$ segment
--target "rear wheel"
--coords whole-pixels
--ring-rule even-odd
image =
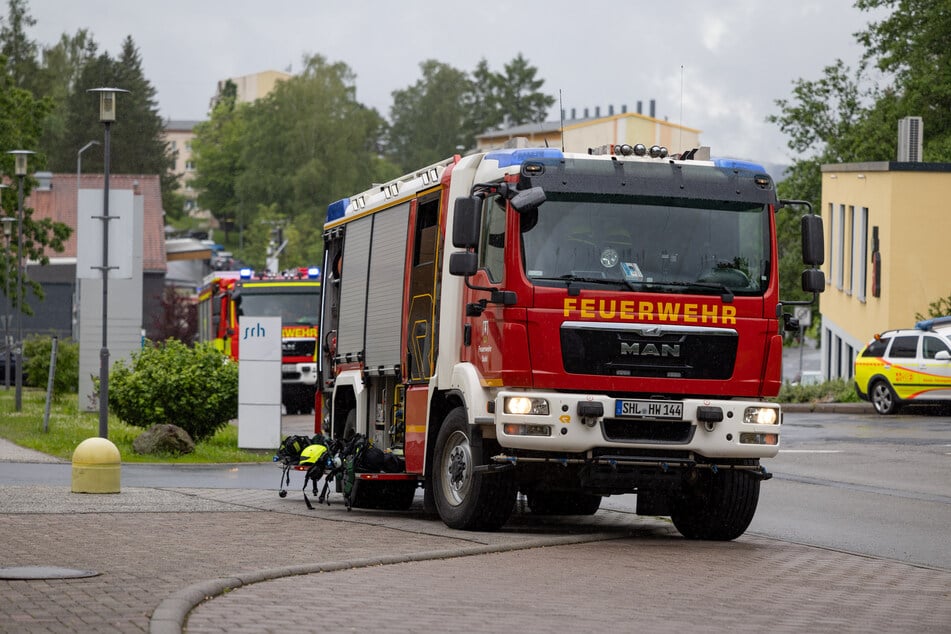
[[[445,524],[451,528],[467,530],[496,530],[507,521],[513,510],[517,489],[517,485],[511,472],[494,472],[476,471],[474,467],[485,464],[488,452],[475,450],[481,443],[473,443],[472,434],[479,432],[470,428],[464,408],[457,407],[448,414],[438,434],[434,456],[432,481],[434,501],[438,512]]]
[[[881,415],[888,415],[896,413],[900,407],[900,400],[895,393],[893,389],[887,381],[883,379],[878,379],[872,385],[869,391],[869,397],[877,413]]]
[[[744,470],[722,469],[716,472],[706,470],[697,473],[697,481],[684,484],[682,490],[672,498],[671,518],[678,531],[688,539],[696,539],[726,541],[732,540],[743,534],[754,516],[758,501],[760,479]],[[758,460],[744,460],[743,465],[758,465]]]

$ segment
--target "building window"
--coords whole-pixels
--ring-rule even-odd
[[[185,162],[185,170],[191,172],[189,171],[194,171],[195,167],[194,166],[194,161],[189,160]]]
[[[862,207],[859,211],[858,224],[856,234],[856,242],[853,247],[853,270],[857,272],[857,281],[855,291],[860,302],[866,302],[866,295],[868,264],[869,257],[868,250],[868,207]]]
[[[835,229],[834,220],[835,220],[833,203],[829,203],[828,208],[828,217],[825,224],[829,229],[828,256],[827,258],[829,270],[828,269],[827,284],[831,284],[833,279],[833,271],[835,270],[834,261],[834,247]]]
[[[857,268],[855,265],[855,241],[856,237],[855,224],[855,207],[850,205],[848,209],[848,234],[849,236],[847,244],[849,249],[849,256],[846,261],[849,263],[849,283],[847,292],[850,296],[853,292],[856,284],[856,272]]]
[[[839,290],[842,290],[844,286],[844,275],[845,225],[845,205],[840,203],[838,213],[838,228],[837,251],[835,259],[836,265],[836,285]]]
[[[190,141],[186,142],[185,143],[185,149],[187,152],[191,152],[192,148],[192,145]]]

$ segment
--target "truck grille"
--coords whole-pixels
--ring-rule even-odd
[[[315,351],[316,339],[301,339],[297,340],[282,340],[282,354],[285,356],[304,356],[313,357]]]
[[[560,338],[565,372],[577,374],[665,378],[710,379],[724,380],[732,377],[739,338],[735,330],[681,326],[650,326],[639,324],[568,322],[561,327]]]
[[[602,424],[603,433],[606,440],[620,442],[671,443],[688,443],[692,438],[694,427],[690,422],[677,421],[635,420],[604,418]]]

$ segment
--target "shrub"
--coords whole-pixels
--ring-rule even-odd
[[[192,349],[176,339],[169,339],[160,344],[149,343],[139,352],[133,353],[130,368],[121,359],[115,363],[110,373],[109,410],[129,425],[146,428],[154,424],[174,424],[186,430],[196,442],[211,437],[237,415],[238,403],[238,367],[209,343],[198,344]]]
[[[40,388],[45,390],[48,384],[52,345],[52,338],[48,336],[33,336],[24,340],[23,354],[25,359],[23,367],[25,385]],[[52,388],[54,397],[64,394],[78,392],[79,374],[79,344],[68,340],[57,339],[57,353],[54,379]]]
[[[852,380],[834,379],[820,384],[804,385],[796,385],[785,382],[775,400],[781,403],[843,402],[859,402]]]

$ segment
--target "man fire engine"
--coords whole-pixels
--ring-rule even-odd
[[[354,505],[408,507],[420,483],[427,503],[451,528],[492,530],[507,522],[519,491],[533,513],[592,514],[604,495],[636,493],[638,514],[667,515],[687,538],[730,540],[744,533],[755,512],[761,481],[770,477],[759,461],[777,454],[780,440],[780,407],[764,399],[777,394],[781,384],[782,330],[796,325],[780,299],[775,215],[783,205],[763,167],[744,161],[710,159],[708,147],[669,157],[665,148],[621,145],[575,154],[552,148],[517,148],[453,157],[330,205],[325,226],[325,280],[321,312],[321,380],[330,416],[327,432],[338,438],[360,433],[406,462],[403,472],[358,474]],[[821,218],[807,213],[802,219],[804,263],[815,268],[823,262]],[[803,289],[815,297],[825,287],[822,271],[811,267],[803,273]]]
[[[237,361],[239,354],[238,320],[241,315],[282,317],[282,401],[288,414],[308,413],[313,409],[317,384],[317,366],[316,353],[318,337],[317,325],[320,300],[320,273],[318,268],[303,268],[276,276],[255,275],[249,268],[238,271],[219,271],[209,275],[199,293],[199,336],[202,341],[211,341],[231,358]]]

